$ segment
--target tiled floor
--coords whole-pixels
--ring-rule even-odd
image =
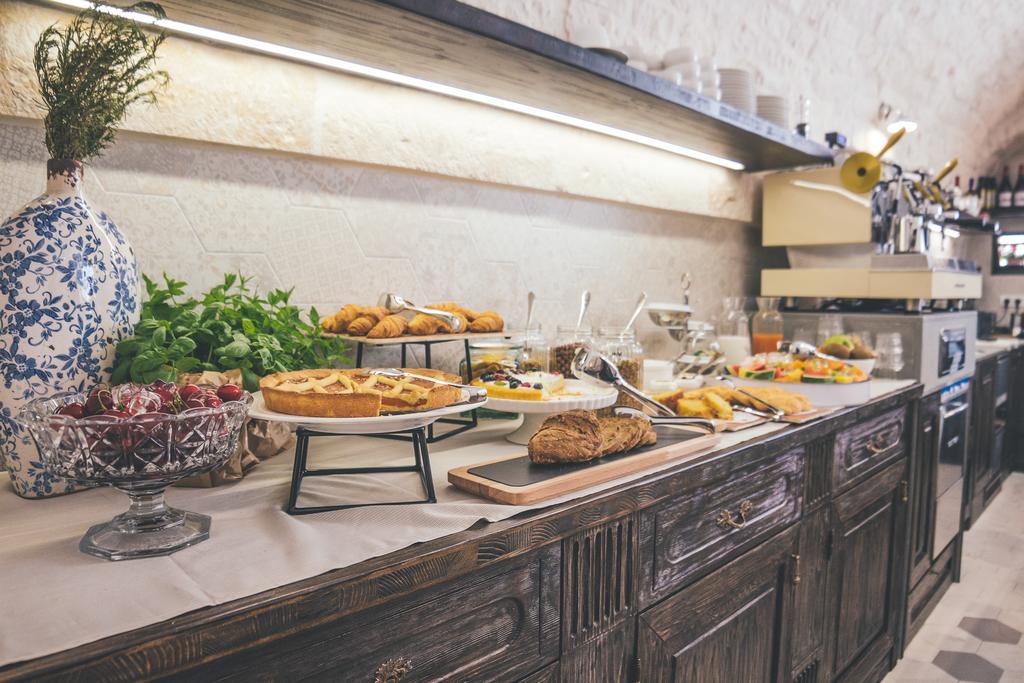
[[[1016,473],[1007,479],[1000,494],[966,535],[961,582],[952,586],[908,647],[904,658],[886,678],[884,683],[953,683],[959,680],[986,683],[1024,683],[1024,521],[1024,474]]]

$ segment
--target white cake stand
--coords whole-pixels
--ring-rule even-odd
[[[595,387],[576,380],[565,380],[566,390],[580,393],[577,395],[541,401],[518,400],[489,397],[487,403],[489,409],[505,412],[522,414],[523,422],[517,429],[504,437],[511,443],[526,445],[549,415],[569,410],[580,409],[593,410],[610,406],[615,402],[618,394],[617,389]]]

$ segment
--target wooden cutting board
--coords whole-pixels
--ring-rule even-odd
[[[476,464],[453,469],[448,472],[448,481],[458,488],[494,501],[515,505],[534,504],[609,481],[671,461],[697,455],[707,451],[718,443],[719,436],[698,430],[666,427],[657,427],[658,443],[626,453],[611,455],[590,462],[550,465],[538,465],[531,462],[526,452]]]

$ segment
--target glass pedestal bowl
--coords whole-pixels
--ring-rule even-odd
[[[149,413],[122,418],[101,415],[79,418],[55,414],[65,404],[86,402],[87,394],[70,392],[31,401],[22,408],[17,420],[27,428],[37,446],[44,466],[53,474],[82,484],[113,486],[129,496],[130,508],[108,522],[91,527],[79,543],[82,552],[113,560],[166,555],[209,538],[210,518],[206,515],[179,510],[165,505],[164,489],[177,480],[206,472],[221,466],[235,450],[252,398],[245,393],[240,401],[226,401],[217,407],[189,409],[179,414]]]

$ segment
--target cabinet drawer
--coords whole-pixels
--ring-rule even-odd
[[[390,604],[320,626],[293,637],[268,644],[231,667],[233,680],[306,680],[365,683],[375,681],[473,681],[518,680],[556,660],[559,648],[558,612],[560,569],[560,545],[554,544],[530,556],[496,565]],[[193,681],[214,677],[198,671]]]
[[[835,440],[835,465],[833,471],[833,490],[837,491],[888,462],[905,455],[908,438],[906,431],[906,409],[902,407],[856,424],[838,433]]]
[[[645,512],[641,522],[643,530],[641,604],[648,604],[680,587],[718,563],[778,531],[799,518],[802,499],[805,451],[802,447],[782,453],[767,453],[733,471],[730,476],[681,494],[675,499]]]

